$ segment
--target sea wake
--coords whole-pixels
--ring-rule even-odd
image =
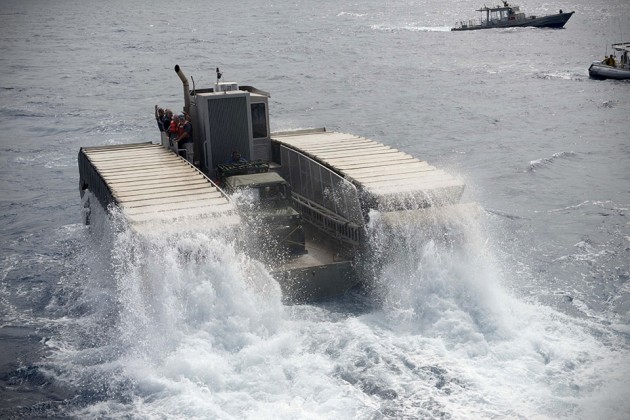
[[[628,404],[622,395],[628,384],[628,363],[622,356],[618,337],[596,323],[572,319],[546,307],[527,305],[509,294],[501,284],[507,273],[495,259],[486,215],[459,214],[446,225],[401,223],[383,228],[376,213],[369,229],[374,261],[368,294],[354,294],[313,305],[283,306],[279,287],[261,264],[238,252],[228,235],[199,233],[145,240],[132,233],[114,211],[112,216],[92,214],[91,234],[86,237],[83,271],[67,281],[76,289],[75,299],[67,303],[67,330],[58,338],[47,341],[53,354],[46,362],[45,371],[77,393],[66,414],[80,417],[205,418],[473,418],[589,418],[602,414],[615,419]]]

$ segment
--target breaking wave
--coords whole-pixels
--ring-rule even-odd
[[[435,417],[445,406],[457,418],[505,417],[510,418],[591,418],[603,415],[602,408],[623,405],[626,410],[630,407],[620,390],[627,387],[630,364],[624,358],[623,337],[600,325],[597,319],[577,321],[548,307],[522,302],[504,287],[507,271],[494,256],[500,254],[493,249],[488,220],[484,214],[473,216],[467,212],[451,219],[447,230],[438,224],[420,228],[410,223],[399,223],[392,232],[391,226],[383,226],[375,216],[371,228],[374,241],[383,258],[382,272],[375,280],[374,292],[381,305],[381,313],[372,315],[383,328],[393,331],[396,338],[407,342],[405,373],[408,383],[433,371],[433,386],[424,390],[432,396],[435,410],[428,412]],[[617,409],[606,410],[605,417],[624,418]],[[602,388],[598,378],[608,378],[612,381]],[[390,235],[399,238],[394,246],[388,241]],[[402,410],[395,417],[410,416],[410,412]],[[484,401],[491,406],[481,410]],[[593,377],[593,368],[600,373]]]
[[[387,32],[450,32],[451,28],[447,26],[442,26],[430,27],[411,24],[395,25],[380,24],[376,24],[371,26],[372,30]]]
[[[575,156],[575,153],[571,151],[567,152],[561,152],[553,154],[551,157],[538,159],[530,161],[529,164],[528,171],[532,172],[538,169],[548,166],[558,159],[566,158]]]
[[[503,288],[504,269],[495,259],[485,213],[453,210],[447,218],[430,216],[424,224],[404,216],[385,225],[383,215],[373,214],[369,231],[372,249],[371,286],[365,295],[354,291],[339,299],[312,305],[283,306],[279,287],[262,265],[242,254],[226,236],[201,232],[146,239],[134,234],[113,209],[110,217],[93,207],[80,272],[61,281],[75,294],[56,310],[67,327],[62,335],[46,342],[52,353],[41,370],[78,394],[64,414],[85,418],[121,417],[164,418],[439,418],[578,418],[601,414],[613,419],[624,407],[623,391],[628,385],[628,363],[616,349],[619,338],[592,321],[576,321],[546,307],[524,304]]]

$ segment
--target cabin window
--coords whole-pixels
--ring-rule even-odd
[[[252,103],[251,106],[252,128],[253,134],[253,138],[264,138],[268,137],[267,121],[266,112],[266,103]]]

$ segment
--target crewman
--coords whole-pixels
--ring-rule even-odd
[[[180,129],[179,131],[179,135],[174,141],[175,148],[178,150],[185,149],[185,157],[189,162],[193,163],[193,145],[192,128],[192,124],[188,121],[186,119],[184,114],[180,114],[178,118],[179,125]]]
[[[605,64],[612,67],[616,67],[616,62],[614,57],[612,53],[609,57],[605,58],[604,63]]]
[[[232,164],[246,162],[246,159],[243,158],[238,150],[234,150],[232,153],[231,158],[227,160],[227,162],[225,163]]]
[[[164,110],[161,108],[156,104],[155,107],[155,116],[158,127],[160,132],[164,132],[165,131],[165,127],[163,125],[163,121],[165,114],[164,115]]]

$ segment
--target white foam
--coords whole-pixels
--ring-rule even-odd
[[[430,27],[413,24],[396,24],[392,25],[383,23],[381,24],[375,24],[371,26],[371,29],[378,31],[389,32],[398,32],[402,31],[409,32],[450,32],[451,28],[446,26],[440,26]]]
[[[614,334],[592,321],[571,319],[546,307],[524,304],[501,288],[503,269],[493,258],[492,242],[476,220],[463,215],[450,227],[460,229],[445,236],[443,228],[416,228],[403,223],[395,228],[399,246],[375,250],[373,257],[388,257],[374,287],[377,308],[356,314],[337,304],[283,307],[278,287],[262,265],[237,252],[230,242],[203,234],[138,241],[137,237],[117,224],[115,212],[111,223],[102,224],[103,235],[97,235],[97,221],[92,225],[94,243],[86,248],[86,271],[74,284],[83,291],[76,303],[89,311],[71,323],[65,336],[48,344],[56,351],[51,363],[56,379],[69,382],[93,397],[81,408],[70,413],[79,417],[209,418],[367,418],[380,415],[390,418],[422,418],[446,415],[456,418],[579,418],[584,413],[596,413],[601,404],[615,404],[618,410],[605,413],[612,419],[629,406],[619,390],[628,388],[628,363]],[[376,245],[385,244],[378,229],[371,227]]]
[[[558,159],[570,157],[575,156],[575,153],[571,151],[566,151],[562,152],[554,153],[551,157],[545,158],[536,159],[529,162],[529,170],[534,171],[539,168],[547,166],[551,164]]]
[[[402,244],[387,254],[390,258],[383,275],[376,280],[384,303],[381,324],[397,333],[392,336],[398,341],[407,335],[412,352],[405,355],[420,360],[433,360],[437,368],[445,370],[442,376],[452,388],[447,394],[433,396],[459,418],[522,416],[526,418],[539,417],[581,417],[584,410],[594,413],[601,402],[610,398],[599,390],[602,379],[613,381],[618,388],[628,388],[630,365],[622,350],[607,345],[608,339],[622,343],[620,338],[600,327],[595,320],[577,321],[546,307],[526,304],[505,292],[501,286],[501,270],[484,245],[487,241],[473,222],[459,226],[464,232],[463,248],[453,247],[449,241],[440,241],[437,235],[422,235],[414,227],[395,232]],[[612,398],[623,409],[630,409],[630,404],[618,395]],[[600,334],[607,335],[603,343],[597,338]],[[619,413],[608,412],[615,418],[622,418]],[[472,414],[469,407],[475,407],[478,412]],[[486,404],[488,412],[481,409]],[[618,369],[623,375],[610,369]]]

